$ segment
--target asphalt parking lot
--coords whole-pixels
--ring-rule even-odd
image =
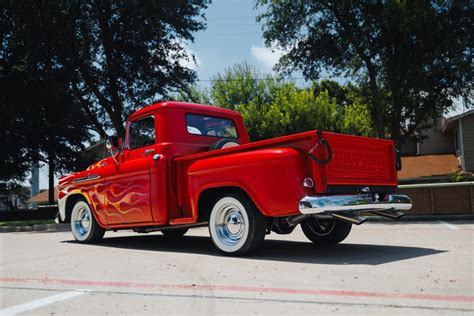
[[[349,314],[472,314],[474,310],[474,272],[473,257],[474,222],[440,222],[421,223],[408,222],[395,224],[369,223],[354,228],[347,240],[338,246],[326,247],[316,246],[307,241],[299,228],[291,235],[269,235],[261,251],[251,257],[235,258],[222,256],[216,252],[205,229],[192,230],[179,241],[169,241],[159,233],[140,235],[129,232],[108,232],[103,243],[96,245],[84,245],[74,242],[71,232],[29,232],[0,234],[0,316],[21,313],[34,315],[139,314],[190,314],[194,315],[223,314],[313,314],[318,313]]]

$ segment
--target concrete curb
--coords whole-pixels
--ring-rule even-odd
[[[37,231],[56,232],[69,231],[70,229],[70,225],[68,224],[37,224],[39,225],[17,226],[6,226],[0,227],[0,233],[15,232],[28,232]]]

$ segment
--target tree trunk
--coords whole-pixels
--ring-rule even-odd
[[[51,151],[48,154],[48,160],[49,176],[48,183],[49,181],[48,190],[48,204],[51,205],[55,204],[54,197],[55,190],[54,183],[54,172],[55,166],[54,159],[54,155]]]
[[[328,9],[333,12],[338,22],[341,24],[343,36],[340,37],[348,40],[354,48],[357,53],[366,65],[369,76],[369,80],[372,97],[372,104],[375,124],[378,138],[385,138],[384,120],[378,85],[377,84],[377,74],[375,66],[370,57],[359,44],[358,40],[353,35],[353,31],[351,25],[347,21],[347,20],[341,13],[336,4],[328,4]]]
[[[394,80],[397,79],[391,79],[392,105],[392,113],[391,132],[390,136],[392,140],[396,141],[397,145],[399,146],[401,142],[401,112],[402,106],[400,96],[400,92],[397,85]]]
[[[116,130],[119,137],[124,138],[125,136],[125,130],[123,126],[122,117],[123,105],[119,93],[117,75],[119,64],[114,58],[114,50],[112,30],[110,28],[109,22],[112,18],[111,7],[111,3],[107,1],[96,5],[96,10],[100,31],[100,40],[104,50],[105,60],[107,67],[107,73],[110,97],[111,97],[111,111],[107,111],[111,118],[112,122]]]
[[[378,138],[385,138],[384,119],[383,115],[383,111],[380,98],[379,89],[377,85],[375,69],[374,69],[372,64],[366,62],[367,70],[368,68],[370,88],[372,96],[371,104],[372,104],[377,135]]]
[[[122,119],[121,111],[114,109],[114,111],[113,113],[109,113],[110,117],[119,137],[124,138],[125,136],[125,130],[124,125]]]

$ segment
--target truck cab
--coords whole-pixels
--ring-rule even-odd
[[[127,119],[125,139],[111,137],[106,141],[111,156],[92,165],[86,170],[61,177],[58,184],[60,216],[62,220],[69,220],[74,237],[81,242],[98,242],[107,230],[132,229],[141,234],[161,230],[166,237],[182,236],[190,228],[208,225],[211,238],[218,249],[227,254],[244,254],[258,248],[267,233],[289,234],[299,223],[310,240],[317,243],[338,243],[348,235],[352,224],[362,224],[370,215],[397,219],[403,215],[400,211],[409,209],[412,203],[408,197],[396,194],[396,158],[392,141],[313,131],[251,143],[241,116],[237,112],[214,106],[176,102],[161,102],[136,111]]]

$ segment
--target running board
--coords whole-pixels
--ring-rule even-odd
[[[148,233],[157,231],[170,230],[184,228],[195,228],[208,226],[208,222],[201,222],[197,223],[181,225],[164,226],[148,227],[142,227],[133,229],[134,232],[141,233]]]
[[[340,220],[346,221],[351,223],[354,224],[359,225],[365,222],[368,218],[366,217],[353,215],[351,214],[331,213],[330,215],[334,218]]]
[[[406,214],[396,211],[370,211],[371,214],[383,217],[394,220],[397,220],[404,216]]]

